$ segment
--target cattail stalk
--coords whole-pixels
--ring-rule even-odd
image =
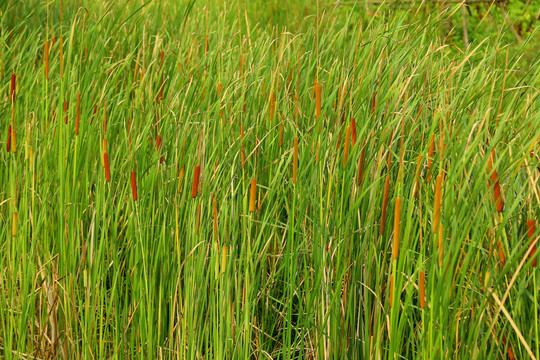
[[[537,258],[535,257],[536,253],[536,247],[537,238],[534,236],[535,232],[535,221],[532,219],[528,219],[527,221],[528,237],[530,241],[529,246],[529,258],[534,258],[534,259],[531,265],[532,267],[536,267],[537,263]]]
[[[195,198],[197,195],[199,182],[200,172],[200,165],[196,165],[194,171],[193,181],[192,192],[192,198]]]
[[[255,206],[256,198],[256,180],[254,177],[251,181],[250,195],[249,210],[250,212],[254,212],[256,208]]]
[[[109,182],[111,178],[110,168],[109,161],[109,157],[107,152],[104,152],[103,155],[104,164],[105,172],[105,177],[107,182]]]
[[[425,305],[425,276],[424,271],[420,271],[419,282],[419,295],[420,299],[419,300],[421,309],[424,309]]]
[[[294,138],[294,142],[293,161],[293,183],[295,184],[297,183],[297,179],[298,159],[298,136],[295,136]]]
[[[397,261],[399,249],[400,227],[400,220],[401,202],[401,198],[397,196],[395,204],[394,219],[394,234],[393,239],[392,258]]]
[[[132,195],[133,201],[137,201],[138,197],[137,187],[136,176],[134,169],[131,173],[131,185]]]
[[[348,159],[349,146],[350,134],[350,126],[347,126],[346,130],[345,139],[344,151],[343,162],[343,166],[344,168],[346,164]]]
[[[80,99],[81,93],[79,92],[78,91],[77,96],[76,110],[75,129],[75,134],[78,135],[79,133],[80,115]]]

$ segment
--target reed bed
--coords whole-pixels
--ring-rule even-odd
[[[249,2],[95,1],[79,6],[63,1],[10,1],[0,12],[0,132],[0,351],[5,359],[428,359],[540,359],[538,258],[540,91],[531,85],[540,73],[517,73],[518,55],[506,57],[500,38],[472,40],[467,50],[446,42],[437,32],[462,4],[449,4],[418,18],[384,5],[368,13],[362,8],[318,2],[305,7],[305,14],[282,16],[287,26],[275,26],[263,15],[280,7],[257,7]]]

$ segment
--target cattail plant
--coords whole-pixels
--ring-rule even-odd
[[[394,219],[394,234],[393,239],[392,258],[397,261],[399,249],[400,222],[401,201],[401,197],[397,197],[395,202]]]
[[[104,164],[105,172],[105,177],[107,182],[109,182],[111,178],[110,168],[109,163],[109,157],[107,152],[104,152],[103,155]]]
[[[10,90],[10,100],[13,105],[15,98],[16,78],[16,74],[12,73],[11,75]]]
[[[295,136],[294,139],[293,161],[293,184],[295,184],[297,183],[297,179],[298,159],[298,136]]]
[[[536,248],[537,238],[534,236],[535,232],[535,221],[532,219],[528,219],[527,221],[528,237],[530,241],[529,246],[529,258],[534,258],[533,262],[532,262],[531,266],[534,267],[537,265],[537,258],[535,257],[536,253]]]
[[[44,51],[45,65],[45,77],[47,81],[49,78],[49,40],[45,41]]]
[[[250,195],[249,210],[250,212],[254,212],[256,208],[255,206],[256,198],[256,180],[254,177],[251,181]]]
[[[12,131],[12,127],[13,126],[9,125],[8,130],[8,135],[6,147],[8,153],[9,152],[11,151],[11,143]]]
[[[223,246],[222,248],[221,267],[221,273],[224,274],[226,270],[227,260],[228,252],[228,248],[227,246]]]
[[[423,309],[424,309],[425,305],[425,276],[424,271],[420,271],[419,282],[419,296],[420,308]]]
[[[137,201],[138,197],[137,186],[136,179],[136,175],[134,169],[131,173],[131,185],[132,195],[133,201]]]
[[[196,165],[194,169],[193,181],[192,190],[192,198],[195,198],[197,195],[199,182],[200,172],[200,165]]]

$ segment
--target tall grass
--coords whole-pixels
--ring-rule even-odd
[[[540,113],[539,91],[517,76],[514,62],[497,38],[471,43],[467,51],[442,42],[438,27],[460,4],[411,20],[384,6],[369,15],[355,7],[344,9],[321,3],[316,12],[291,21],[286,28],[272,28],[249,16],[243,2],[90,2],[81,7],[70,2],[9,1],[0,14],[0,132],[0,349],[3,358],[158,359],[361,359],[372,358],[441,359],[540,358],[539,314],[537,250]]]

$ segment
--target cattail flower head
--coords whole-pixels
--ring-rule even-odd
[[[14,103],[15,95],[16,80],[16,76],[13,72],[13,74],[11,74],[10,92],[10,100],[13,104]]]
[[[16,212],[13,213],[12,228],[12,237],[16,237],[17,235],[17,229],[18,217],[18,213]]]
[[[197,195],[199,182],[200,172],[200,165],[196,165],[194,169],[193,181],[192,190],[192,198],[195,198]]]
[[[256,198],[256,180],[254,177],[251,181],[250,195],[249,210],[250,212],[254,212],[256,208],[255,206]]]
[[[425,276],[424,271],[420,271],[419,282],[419,295],[420,299],[419,300],[421,309],[424,309],[425,305]]]
[[[132,171],[131,174],[131,185],[132,195],[133,201],[137,201],[138,197],[137,187],[135,171]]]
[[[104,152],[103,155],[104,164],[105,172],[105,177],[107,182],[109,182],[111,178],[110,168],[109,161],[109,157],[107,152]]]

